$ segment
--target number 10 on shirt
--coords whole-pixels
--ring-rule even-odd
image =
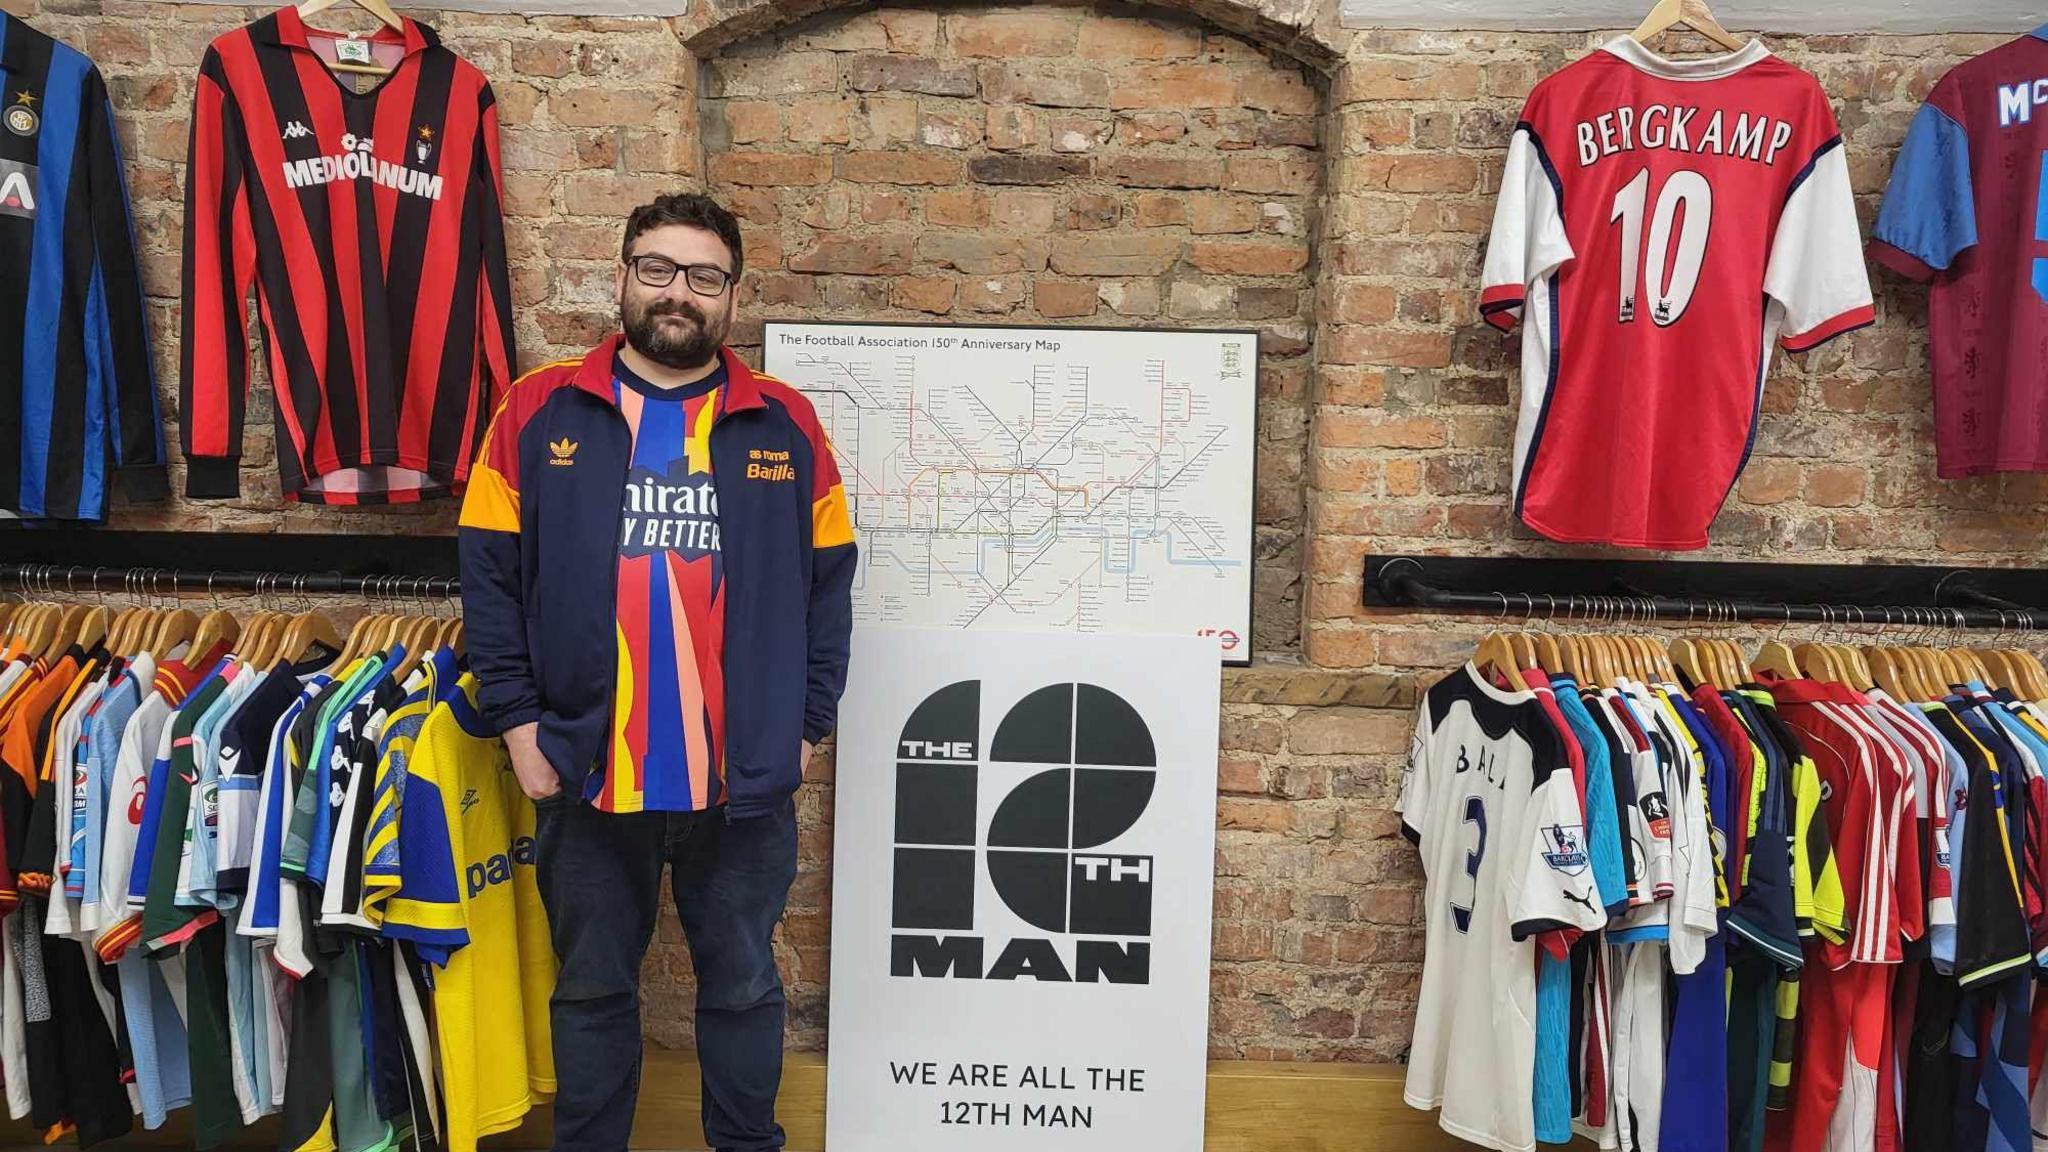
[[[1619,323],[1634,323],[1636,312],[1636,290],[1640,276],[1653,322],[1662,328],[1672,325],[1684,314],[1697,286],[1711,229],[1712,189],[1703,174],[1689,169],[1675,171],[1665,180],[1657,196],[1646,252],[1643,243],[1643,220],[1650,189],[1650,171],[1647,166],[1615,193],[1609,221],[1620,226]]]

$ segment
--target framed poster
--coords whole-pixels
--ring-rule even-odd
[[[838,738],[826,1145],[836,1152],[1101,1151],[1196,1152],[1203,1146],[1220,675],[1212,640],[1200,637],[997,633],[858,627]]]
[[[1228,664],[1250,661],[1257,376],[1257,332],[769,322],[766,326],[764,367],[809,395],[836,450],[862,551],[853,598],[858,622],[900,626],[1030,631],[1185,634],[1212,637]]]

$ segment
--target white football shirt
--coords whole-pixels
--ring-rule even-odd
[[[1441,1108],[1440,1126],[1461,1139],[1509,1152],[1534,1149],[1535,936],[1568,925],[1588,932],[1605,926],[1606,916],[1594,888],[1578,800],[1564,747],[1533,692],[1497,690],[1469,663],[1428,691],[1421,706],[1400,802],[1404,832],[1420,849],[1425,874],[1426,953],[1404,1096],[1413,1108]]]

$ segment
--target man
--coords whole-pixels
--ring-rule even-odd
[[[517,381],[500,406],[471,475],[460,524],[466,640],[488,718],[502,733],[522,789],[537,803],[537,877],[561,970],[552,999],[556,1152],[625,1149],[633,1118],[641,1058],[638,974],[656,922],[663,864],[671,864],[673,894],[698,977],[696,1024],[706,1140],[713,1149],[751,1152],[783,1146],[773,1111],[781,1072],[785,998],[770,943],[796,869],[795,793],[814,745],[831,730],[846,675],[855,548],[839,473],[810,403],[789,385],[751,370],[722,345],[734,323],[743,244],[735,217],[703,195],[669,195],[634,211],[627,225],[616,281],[622,330],[578,360],[545,366]]]

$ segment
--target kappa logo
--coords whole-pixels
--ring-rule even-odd
[[[576,442],[565,437],[557,441],[550,442],[549,447],[552,458],[549,463],[554,466],[574,466],[574,457],[580,445]]]
[[[287,140],[294,140],[308,138],[314,134],[302,121],[295,120],[288,123],[282,132],[282,137]]]
[[[898,743],[890,974],[897,977],[1016,979],[1085,983],[1149,984],[1154,857],[1103,851],[1137,826],[1153,795],[1159,765],[1148,725],[1129,701],[1086,682],[1054,684],[1028,694],[1011,707],[986,744],[980,729],[982,683],[964,680],[933,693],[912,712]],[[982,875],[1010,916],[1047,936],[1011,936],[1007,919],[976,905]],[[981,835],[981,798],[984,779],[1014,779],[1018,767],[1034,770],[990,802],[985,841]],[[986,964],[990,944],[1000,951]]]
[[[1551,869],[1567,875],[1579,875],[1587,870],[1589,863],[1581,827],[1554,824],[1542,829],[1544,844],[1543,858]]]
[[[0,158],[0,216],[36,217],[37,212],[37,167]]]

